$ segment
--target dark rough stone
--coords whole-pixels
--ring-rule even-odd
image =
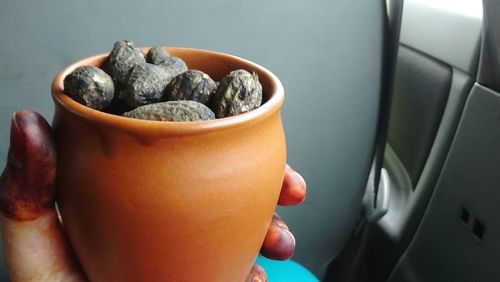
[[[182,73],[175,77],[167,86],[165,95],[168,100],[193,100],[201,103],[207,105],[211,102],[211,98],[217,88],[215,81],[212,80],[209,75],[198,70],[189,70]]]
[[[258,75],[255,73],[252,74],[245,70],[241,69],[232,71],[222,79],[217,89],[213,99],[212,108],[217,118],[226,117],[248,112],[260,106],[262,102],[262,87],[258,79]]]
[[[170,73],[171,75],[176,76],[188,70],[188,68],[185,62],[180,58],[174,56],[170,56],[165,59],[159,66],[163,67],[166,71]]]
[[[146,55],[146,61],[151,64],[160,65],[165,62],[170,55],[164,48],[160,47],[151,47]]]
[[[214,113],[206,106],[195,101],[183,100],[185,101],[170,101],[146,105],[137,108],[124,114],[125,117],[149,120],[164,121],[190,121],[215,119]]]
[[[106,64],[106,68],[110,73],[113,78],[118,84],[122,84],[127,81],[133,67],[137,65],[142,65],[146,64],[145,58],[141,50],[135,47],[134,43],[130,41],[125,40],[115,42],[114,46],[109,56]]]
[[[146,59],[148,63],[154,64],[162,67],[173,76],[176,76],[188,70],[186,63],[181,59],[177,57],[171,55],[162,47],[151,47],[146,56]]]
[[[77,68],[71,73],[64,78],[64,92],[75,100],[84,105],[94,109],[101,110],[109,106],[114,96],[114,86],[112,78],[102,70],[96,67],[90,66],[83,66]]]
[[[173,78],[170,74],[160,67],[152,64],[146,64],[142,65],[137,65],[133,67],[128,80],[120,93],[120,98],[129,109],[144,105],[158,102],[163,100],[163,93],[166,86]]]

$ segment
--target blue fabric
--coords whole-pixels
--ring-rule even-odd
[[[268,282],[320,282],[309,270],[297,263],[291,260],[282,261],[278,261],[272,260],[259,256],[255,262],[265,269],[268,278]]]

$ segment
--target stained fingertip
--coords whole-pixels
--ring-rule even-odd
[[[296,241],[294,236],[287,228],[283,228],[276,224],[271,224],[266,235],[265,239],[260,252],[264,256],[270,259],[279,260],[286,260],[292,257],[295,251]]]
[[[11,142],[8,155],[8,161],[0,179],[0,211],[8,218],[21,221],[32,220],[45,213],[53,209],[54,201],[54,187],[56,164],[56,155],[49,123],[39,114],[28,110],[24,110],[13,114],[11,126]]]
[[[302,176],[298,172],[291,170],[287,170],[289,171],[285,171],[284,179],[283,180],[282,187],[279,199],[278,204],[283,206],[296,205],[301,203],[305,200],[307,192],[306,182]]]

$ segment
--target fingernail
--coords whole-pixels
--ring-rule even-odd
[[[296,244],[296,240],[293,234],[292,232],[291,234],[291,231],[287,229],[283,229],[283,230],[287,235],[292,242],[292,244],[295,248]]]
[[[277,213],[274,213],[273,217],[272,222],[280,227],[285,229],[289,229],[289,227],[287,225],[281,218]]]
[[[26,137],[22,130],[20,125],[23,121],[20,113],[16,111],[13,115],[11,123],[11,135],[10,139],[9,158],[19,159],[22,152],[24,152],[26,147]]]

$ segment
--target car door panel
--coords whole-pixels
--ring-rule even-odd
[[[500,131],[498,125],[500,118],[500,35],[498,28],[500,21],[500,1],[483,0],[484,15],[481,51],[477,81],[474,85],[468,98],[454,139],[432,198],[421,223],[408,249],[404,254],[394,270],[389,280],[394,282],[419,281],[500,281],[498,269],[500,258],[500,209],[498,203],[500,199]]]
[[[428,209],[411,245],[399,263],[389,281],[393,282],[416,281],[486,281],[497,281],[500,277],[498,270],[498,263],[500,259],[500,206],[496,203],[500,196],[500,133],[498,122],[500,118],[500,94],[476,83],[473,88],[467,103],[449,154]]]

